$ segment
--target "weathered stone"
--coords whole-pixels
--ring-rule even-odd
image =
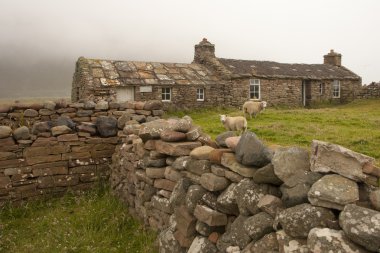
[[[107,101],[102,100],[98,102],[97,102],[95,106],[95,110],[107,110],[109,109],[109,105]]]
[[[369,198],[373,207],[378,211],[380,211],[380,189],[375,189],[377,190],[372,191],[369,196]]]
[[[190,152],[190,157],[192,157],[194,159],[202,160],[209,159],[209,156],[210,152],[214,150],[214,148],[207,146],[201,146],[194,149]]]
[[[212,166],[211,164],[211,172],[216,175],[221,177],[225,177],[225,171],[229,169],[227,169],[219,165],[217,165],[213,164]]]
[[[202,235],[207,237],[208,236],[213,232],[215,231],[224,232],[224,228],[223,226],[217,227],[212,227],[198,220],[197,219],[195,228],[198,233]]]
[[[46,103],[45,101],[43,105],[44,107],[44,108],[52,111],[55,110],[56,104],[55,102],[51,101],[46,101]]]
[[[250,166],[261,167],[266,165],[271,162],[272,154],[270,151],[257,137],[253,132],[246,131],[241,137],[235,149],[235,156],[238,161],[244,165]]]
[[[10,106],[6,105],[0,105],[0,113],[8,113],[10,110],[11,109]]]
[[[195,208],[202,198],[206,191],[202,186],[198,185],[192,185],[189,187],[185,197],[185,202],[186,206],[190,213],[193,213]]]
[[[184,116],[183,118],[178,120],[174,122],[171,127],[172,130],[175,131],[186,133],[191,129],[192,125],[192,119],[188,116]]]
[[[309,233],[307,241],[308,246],[312,252],[351,252],[364,253],[368,252],[359,246],[351,242],[346,236],[342,230],[335,230],[327,228],[313,228]]]
[[[195,174],[200,176],[205,173],[209,173],[210,172],[211,164],[209,161],[210,160],[197,160],[191,159],[186,165],[186,169],[187,171]]]
[[[152,114],[152,112],[151,111],[143,110],[136,110],[136,114],[141,115],[148,116]]]
[[[346,204],[353,203],[359,200],[359,192],[357,183],[351,180],[336,174],[328,175],[323,177],[313,184],[308,194],[308,199],[312,205],[335,209],[342,210]]]
[[[245,230],[249,235],[251,237],[253,242],[254,242],[262,238],[264,235],[269,233],[273,231],[273,223],[274,221],[272,217],[268,214],[264,212],[261,212],[249,218],[244,222],[244,228]]]
[[[205,205],[211,208],[212,209],[217,210],[217,195],[215,193],[211,192],[207,192],[202,196],[201,203],[203,205]]]
[[[306,238],[309,232],[313,228],[318,227],[322,227],[337,228],[337,222],[335,216],[331,210],[321,207],[315,207],[309,204],[304,204],[299,205],[283,210],[277,215],[276,219],[281,225],[281,226],[286,233],[287,234],[293,237]]]
[[[156,139],[160,138],[160,134],[161,132],[169,127],[169,123],[165,120],[162,119],[158,120],[157,120],[149,122],[142,124],[138,134],[140,138],[142,138],[144,142],[150,139]]]
[[[158,179],[159,178],[164,178],[165,168],[155,168],[149,167],[144,171],[146,171],[146,175],[150,178]]]
[[[226,146],[230,149],[235,152],[235,150],[240,140],[241,136],[232,136],[234,137],[229,137],[225,139]]]
[[[177,183],[170,180],[164,179],[156,179],[154,182],[154,187],[159,188],[157,189],[162,189],[170,191],[173,191],[174,188],[176,184]]]
[[[371,251],[379,251],[380,247],[380,212],[352,204],[347,204],[342,211],[339,216],[339,223],[341,227],[349,239],[358,244]]]
[[[154,110],[158,110],[162,109],[163,105],[162,101],[158,100],[149,100],[151,101],[146,101],[143,108],[145,110],[150,110],[148,111]]]
[[[228,186],[228,188],[223,191],[217,198],[217,204],[216,202],[217,210],[218,210],[224,213],[234,215],[238,215],[239,211],[236,200],[236,193],[235,189],[236,185],[237,184],[233,183]]]
[[[287,207],[291,207],[304,203],[308,203],[308,193],[310,190],[310,185],[304,183],[300,183],[292,187],[288,187],[284,183],[280,188],[282,195],[281,199],[285,206]]]
[[[142,123],[147,122],[146,118],[147,119],[145,115],[132,115],[132,117],[131,117],[133,121],[137,121],[138,123]]]
[[[177,241],[178,241],[181,246],[181,247],[186,248],[190,247],[191,244],[195,237],[195,234],[194,234],[190,236],[186,236],[182,234],[179,230],[177,230],[174,232],[174,236]]]
[[[221,164],[221,160],[224,153],[232,153],[232,150],[228,149],[213,149],[209,154],[209,158],[207,159],[211,160],[209,161],[215,164]]]
[[[156,150],[157,152],[173,156],[186,156],[190,154],[191,150],[202,145],[198,142],[181,142],[171,143],[158,140],[156,143]]]
[[[339,145],[313,140],[312,145],[311,170],[313,171],[326,173],[329,172],[334,172],[343,176],[351,179],[357,181],[364,181],[370,176],[363,173],[362,168],[367,164],[374,164],[374,158],[363,155],[350,150]]]
[[[12,132],[12,129],[10,127],[6,126],[0,126],[0,138],[6,138],[10,136],[11,136]]]
[[[257,205],[260,210],[265,212],[272,216],[274,219],[278,213],[284,209],[281,199],[278,198],[278,197],[271,195],[267,194],[269,195],[266,195],[260,199]]]
[[[52,126],[63,126],[63,125],[67,126],[72,129],[74,129],[76,125],[72,119],[68,117],[62,116],[60,117],[59,117],[52,122]]]
[[[197,205],[195,208],[194,212],[194,216],[199,220],[205,223],[210,226],[222,226],[227,224],[227,216],[224,214],[214,210],[206,206],[202,205]]]
[[[172,252],[185,253],[186,251],[186,249],[181,247],[177,240],[175,239],[173,231],[170,227],[161,232],[158,237],[158,238],[160,253],[174,253]]]
[[[177,182],[184,176],[181,173],[176,170],[174,170],[171,166],[167,166],[165,169],[164,176],[166,179],[176,182]]]
[[[91,135],[95,135],[96,133],[96,128],[95,124],[87,122],[82,122],[81,124],[76,127],[78,131],[85,132],[85,133],[89,133]]]
[[[12,185],[11,181],[9,176],[4,176],[6,177],[0,176],[0,189],[6,189],[11,187]]]
[[[95,109],[96,103],[94,101],[88,100],[90,101],[85,101],[83,107],[84,109],[89,110]]]
[[[229,170],[226,170],[225,173],[225,177],[231,181],[237,183],[244,179],[244,177],[236,173]]]
[[[187,165],[191,159],[191,157],[189,156],[180,156],[182,157],[178,157],[171,165],[173,169],[178,170],[185,170],[187,167]]]
[[[128,122],[131,118],[131,116],[129,114],[125,113],[124,113],[118,118],[118,122],[117,125],[119,129],[123,129],[125,126],[127,121]]]
[[[227,147],[225,140],[230,137],[232,137],[236,136],[236,133],[233,131],[227,131],[222,133],[217,136],[216,136],[215,140],[218,146],[221,147]]]
[[[223,190],[229,185],[229,181],[226,178],[217,176],[212,173],[203,173],[201,176],[201,185],[206,189],[210,191],[219,191]]]
[[[172,189],[172,194],[170,197],[169,202],[170,204],[173,208],[180,205],[185,204],[186,198],[186,194],[188,191],[189,187],[191,187],[191,183],[192,184],[190,180],[186,178],[181,178],[174,187],[173,191]],[[194,209],[194,208],[189,212],[192,213]]]
[[[197,236],[193,241],[188,251],[186,252],[191,253],[217,253],[218,251],[214,244],[206,238],[205,237]]]
[[[53,114],[54,114],[54,110],[51,110],[43,108],[44,109],[41,109],[39,110],[39,114],[42,116],[49,116]]]
[[[37,111],[33,109],[26,109],[24,112],[24,117],[37,117],[38,115],[38,111]]]
[[[294,253],[307,253],[311,252],[307,245],[307,243],[306,239],[298,238],[294,238],[286,234],[284,230],[276,231],[276,235],[279,247],[279,252]]]
[[[276,235],[277,234],[273,232],[266,235],[262,238],[259,240],[255,242],[254,241],[249,244],[245,247],[241,253],[258,253],[277,252],[279,251],[279,247]]]
[[[260,184],[267,183],[275,185],[281,185],[283,182],[278,178],[274,172],[274,168],[272,164],[270,162],[269,164],[259,169],[258,168],[252,178],[254,182]]]
[[[49,132],[51,128],[52,125],[51,122],[38,122],[34,123],[34,124],[32,128],[32,134],[36,135],[43,132]]]
[[[14,159],[16,158],[16,154],[12,152],[0,152],[0,161],[3,160],[7,160]]]
[[[168,199],[166,198],[161,198],[155,195],[155,196],[152,197],[151,201],[152,207],[157,209],[161,211],[169,214],[173,213],[173,211]]]
[[[191,236],[195,235],[196,230],[195,229],[196,221],[197,221],[195,217],[191,214],[190,214],[185,206],[182,205],[176,208],[175,209],[175,216],[177,225],[176,228],[185,236]]]
[[[23,126],[18,128],[13,131],[13,135],[14,139],[18,141],[21,140],[27,140],[31,138],[29,137],[31,137],[29,132],[29,128],[25,126]]]
[[[198,139],[202,134],[202,131],[200,127],[196,126],[192,126],[190,130],[186,133],[186,139],[190,141],[194,141]]]
[[[78,141],[79,139],[77,134],[63,134],[58,136],[57,135],[57,140],[60,142]]]
[[[274,172],[279,179],[286,183],[286,182],[290,177],[295,176],[309,170],[310,168],[310,164],[308,152],[306,150],[296,147],[291,147],[289,148],[280,148],[275,151],[272,161],[274,168]]]
[[[99,132],[100,136],[105,137],[109,137],[118,135],[117,134],[117,122],[116,118],[112,117],[101,116],[99,117],[98,117],[95,124],[98,132]]]
[[[233,222],[227,231],[221,236],[217,242],[217,248],[218,248],[220,252],[226,252],[226,250],[229,246],[234,245],[238,246],[241,249],[245,248],[251,240],[250,236],[249,236],[243,228],[244,224],[248,217],[241,215],[239,215]]]
[[[240,214],[247,216],[252,215],[259,213],[259,209],[257,205],[259,201],[262,197],[268,193],[268,192],[264,190],[265,189],[261,187],[253,182],[252,180],[248,179],[244,179],[237,184],[234,190],[235,190],[236,198],[236,202],[239,208]]]
[[[58,155],[54,155],[36,156],[30,156],[26,157],[26,161],[28,165],[32,165],[34,164],[41,163],[52,162],[59,161],[61,160],[61,156],[59,153]]]
[[[222,156],[221,163],[222,165],[239,174],[245,177],[252,177],[256,171],[256,169],[252,167],[248,167],[241,164],[237,161],[233,153],[224,153]]]
[[[145,103],[147,102],[143,101],[138,101],[134,102],[135,104],[135,108],[136,110],[140,110],[144,109]]]
[[[56,126],[51,128],[52,135],[55,136],[61,135],[64,134],[68,134],[72,132],[72,129],[65,125],[60,125],[62,126]]]
[[[176,131],[168,130],[164,130],[160,133],[160,137],[163,141],[170,142],[177,142],[181,141],[186,140],[186,136],[185,133],[180,132]]]
[[[86,117],[91,116],[94,112],[91,110],[79,110],[76,112],[76,116],[81,117]]]

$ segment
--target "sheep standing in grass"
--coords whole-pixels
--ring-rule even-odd
[[[242,132],[246,131],[247,127],[247,122],[246,118],[241,116],[231,117],[224,115],[220,115],[220,119],[225,128],[230,131],[242,131]]]
[[[252,117],[252,113],[256,119],[257,114],[258,114],[267,107],[267,102],[265,101],[248,101],[243,104],[243,112],[245,117],[247,112],[250,116],[251,119]]]

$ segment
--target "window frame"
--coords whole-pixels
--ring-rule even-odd
[[[162,87],[161,90],[161,100],[164,102],[169,102],[171,101],[172,93],[172,88],[170,87]],[[168,99],[167,100],[167,95],[170,98]],[[169,92],[167,90],[168,88]]]
[[[341,92],[341,85],[340,80],[334,80],[332,84],[332,97],[335,98],[340,98]],[[337,90],[335,89],[338,88]]]
[[[324,83],[320,83],[319,86],[319,95],[322,95],[320,96],[324,95],[325,87],[324,88]]]
[[[204,88],[197,88],[196,93],[196,100],[199,101],[204,101],[205,99],[205,92]],[[201,91],[203,92],[200,92]]]
[[[249,79],[250,84],[249,87],[249,98],[252,99],[256,99],[260,100],[261,98],[261,80],[259,79]],[[253,96],[250,95],[254,94],[257,93],[258,95],[258,97],[256,98]],[[253,87],[253,93],[251,88],[251,87]],[[257,89],[259,90],[256,90]]]

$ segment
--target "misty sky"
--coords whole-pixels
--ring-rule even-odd
[[[216,57],[253,60],[269,60],[288,63],[323,63],[323,55],[332,48],[343,55],[342,64],[361,76],[364,84],[380,80],[380,0],[286,0],[235,0],[135,0],[109,0],[105,1],[91,0],[0,0],[0,98],[37,97],[53,97],[70,96],[71,84],[77,58],[81,56],[108,59],[190,63],[193,59],[194,46],[205,37],[216,46]]]

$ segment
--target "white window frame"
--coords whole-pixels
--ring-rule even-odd
[[[205,95],[204,88],[197,88],[197,94],[196,92],[197,101],[204,101]]]
[[[250,79],[249,94],[249,98],[252,99],[261,99],[261,90],[260,79]],[[256,94],[254,93],[258,93],[258,97],[256,98],[253,96],[252,98],[252,94]],[[253,93],[251,89],[251,88],[253,87]]]
[[[161,95],[162,101],[166,102],[171,101],[172,93],[172,89],[169,87],[163,87],[161,91]]]
[[[332,93],[333,98],[340,98],[341,89],[340,80],[334,80],[332,86],[332,92],[333,94]]]
[[[322,95],[324,94],[324,83],[320,83],[319,86],[319,94]]]

